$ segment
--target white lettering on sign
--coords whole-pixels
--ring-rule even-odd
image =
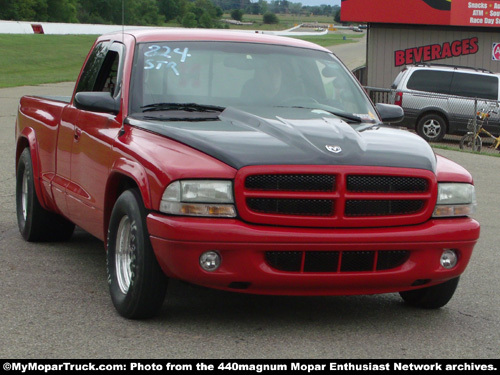
[[[487,9],[487,4],[485,3],[473,3],[469,2],[468,4],[468,8],[471,9]]]

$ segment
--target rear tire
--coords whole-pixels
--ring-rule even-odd
[[[417,134],[429,142],[437,142],[441,141],[444,137],[446,133],[447,129],[446,123],[442,116],[435,114],[431,113],[422,117],[419,121],[417,125]]]
[[[441,284],[428,287],[399,293],[400,295],[406,303],[415,307],[430,309],[437,309],[446,305],[453,296],[459,281],[459,277],[457,277]]]
[[[468,133],[461,138],[459,146],[461,150],[469,150],[477,152],[480,152],[482,148],[482,140],[479,136],[475,138],[474,139],[474,134]]]
[[[158,314],[165,298],[168,280],[159,265],[150,242],[146,224],[146,213],[140,193],[136,188],[123,192],[116,202],[111,215],[108,233],[107,262],[108,281],[112,302],[121,316],[131,319],[137,319],[150,318]]]
[[[16,176],[16,211],[19,230],[24,239],[29,242],[46,241],[62,241],[69,240],[74,230],[75,225],[61,216],[52,212],[45,210],[41,205],[36,194],[31,156],[29,148],[25,148],[22,153],[18,162],[18,166]]]

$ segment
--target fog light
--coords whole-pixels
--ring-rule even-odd
[[[199,261],[200,265],[205,271],[212,272],[218,269],[221,263],[221,258],[220,256],[217,252],[213,251],[209,251],[202,254]]]
[[[448,249],[444,251],[443,251],[440,262],[443,267],[447,269],[450,269],[456,266],[458,259],[457,253],[453,250]]]

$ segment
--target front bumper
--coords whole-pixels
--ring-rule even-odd
[[[314,228],[296,228],[252,225],[233,219],[214,219],[173,217],[151,212],[147,219],[151,242],[160,265],[169,277],[212,288],[260,294],[291,295],[342,295],[387,293],[413,289],[440,283],[458,276],[463,273],[469,261],[480,231],[479,223],[469,218],[431,220],[419,225],[383,228],[318,229]],[[291,252],[328,251],[382,251],[387,250],[409,250],[409,258],[400,266],[387,270],[376,270],[357,272],[292,272],[276,270],[267,263],[265,254],[269,251]],[[200,254],[215,249],[221,256],[222,262],[220,268],[213,272],[204,271],[199,264]],[[439,264],[443,249],[455,249],[459,255],[458,265],[451,269],[445,269]]]

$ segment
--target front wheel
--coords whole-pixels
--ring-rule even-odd
[[[400,295],[406,303],[415,307],[430,309],[437,309],[446,305],[453,296],[459,281],[459,277],[457,277],[441,284],[414,290],[402,292],[399,293]]]
[[[436,114],[429,114],[422,117],[419,121],[417,125],[417,134],[429,142],[437,142],[441,141],[446,133],[446,123],[444,119],[440,115]]]
[[[473,133],[467,133],[461,138],[459,146],[461,150],[470,150],[480,152],[482,148],[482,139],[478,136],[475,137]]]
[[[116,202],[111,215],[108,233],[107,262],[108,282],[112,301],[119,314],[126,318],[133,319],[151,318],[157,314],[161,308],[165,297],[168,280],[159,265],[151,245],[146,225],[146,213],[140,193],[136,188],[123,192]]]

